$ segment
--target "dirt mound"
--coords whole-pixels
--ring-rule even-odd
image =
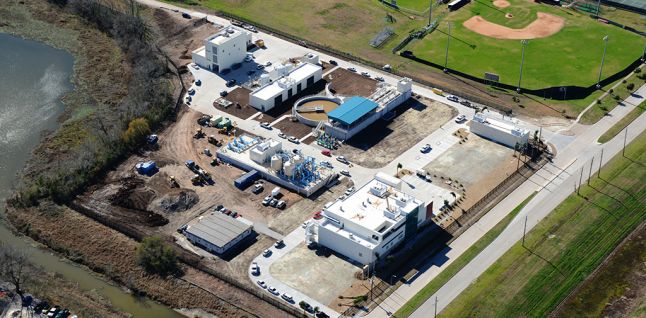
[[[522,29],[514,29],[490,22],[479,16],[474,16],[463,23],[464,26],[470,30],[479,34],[498,39],[512,39],[517,40],[541,38],[548,37],[560,31],[564,25],[564,19],[561,17],[545,13],[539,12],[537,14],[537,19]]]
[[[501,8],[505,8],[510,6],[510,3],[508,1],[504,0],[496,0],[492,2],[495,7]]]
[[[159,198],[154,200],[149,206],[149,209],[153,211],[158,211],[170,213],[173,212],[181,212],[185,211],[189,209],[199,202],[199,197],[195,191],[187,189],[183,189],[176,192],[168,193]]]

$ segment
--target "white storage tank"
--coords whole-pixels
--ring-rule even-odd
[[[296,155],[292,157],[292,161],[294,164],[294,165],[302,163],[304,161],[303,157],[300,156],[300,155]]]
[[[290,177],[293,175],[294,169],[294,164],[290,162],[286,162],[283,167],[284,171],[284,174],[289,177]]]
[[[275,155],[271,157],[271,163],[270,165],[272,170],[275,171],[279,171],[282,167],[282,159],[279,157]]]

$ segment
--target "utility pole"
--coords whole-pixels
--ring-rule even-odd
[[[525,49],[528,43],[528,41],[526,40],[522,40],[521,42],[522,50],[520,68],[520,72],[518,84],[517,89],[517,93],[519,93],[520,95],[521,90],[521,86],[523,67],[524,63]]]
[[[642,62],[646,62],[646,45],[645,43],[644,50],[642,57]]]
[[[438,317],[437,316],[437,310],[438,298],[436,295],[435,300],[434,314],[434,318]]]
[[[602,166],[603,156],[603,150],[604,150],[602,147],[601,152],[601,156],[599,162],[599,166],[597,176],[598,179],[600,176],[600,171]]]
[[[448,61],[448,56],[450,43],[451,35],[451,23],[449,20],[448,25],[448,33],[446,49],[445,54],[445,58],[444,71],[445,73],[448,72],[448,67],[447,69]]]
[[[522,242],[522,246],[525,247],[525,243],[526,229],[528,217],[528,215],[526,215],[524,224],[524,228]]]
[[[594,158],[595,157],[593,157],[590,164],[589,176],[587,182],[588,185],[590,185],[591,174],[593,166]]]
[[[607,46],[608,40],[608,35],[606,35],[603,39],[604,44],[604,48],[602,57],[600,69],[598,78],[598,82],[596,86],[599,90],[601,87],[600,83],[602,75],[603,68],[604,64]]]
[[[583,168],[582,166],[581,171],[579,183],[579,187],[577,191],[577,194],[581,195],[580,194],[580,190],[582,182]]]

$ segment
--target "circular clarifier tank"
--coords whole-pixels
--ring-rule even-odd
[[[312,126],[316,126],[321,121],[327,121],[329,112],[337,108],[342,103],[338,98],[334,98],[322,96],[309,96],[311,97],[306,97],[298,101],[294,106],[298,119],[305,124]]]

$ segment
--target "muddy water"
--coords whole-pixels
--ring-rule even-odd
[[[57,129],[57,118],[63,111],[63,106],[59,99],[64,94],[73,89],[70,79],[73,69],[73,57],[68,53],[37,42],[25,40],[0,33],[0,202],[4,200],[11,192],[12,187],[16,181],[16,172],[22,168],[32,151],[37,145],[43,131]],[[83,268],[62,260],[44,249],[38,248],[31,239],[13,236],[0,218],[0,241],[28,250],[33,262],[43,267],[48,271],[61,274],[68,280],[78,284],[79,288],[86,290],[95,290],[109,300],[116,308],[129,313],[134,317],[149,318],[167,317],[178,318],[183,316],[169,308],[147,299],[136,298],[121,289],[110,284]],[[4,213],[1,204],[0,214]]]

